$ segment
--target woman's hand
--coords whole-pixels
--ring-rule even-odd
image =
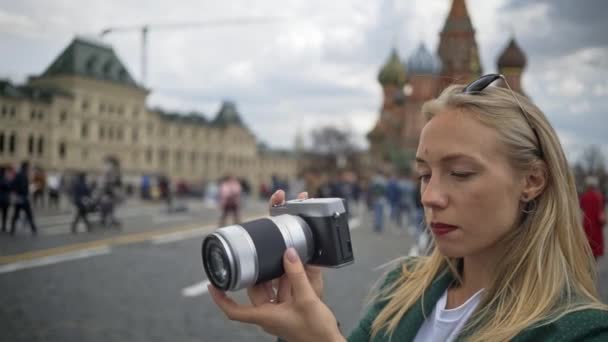
[[[305,265],[306,274],[315,292],[320,299],[323,299],[323,279],[321,269],[320,267]],[[251,300],[252,292],[257,292],[267,294],[269,295],[268,299],[271,300],[274,293],[273,287],[278,288],[279,279],[275,279],[272,283],[268,282],[258,285],[248,290],[248,294]],[[282,190],[278,190],[270,197],[270,206],[283,204],[285,201],[285,192]],[[308,192],[302,192],[297,195],[297,199],[308,199]]]
[[[268,293],[255,291],[249,293],[253,305],[240,305],[231,299],[223,292],[210,285],[207,287],[214,301],[226,315],[229,319],[242,322],[258,325],[265,331],[273,335],[278,336],[289,341],[345,341],[339,331],[335,317],[326,305],[322,302],[310,283],[306,272],[294,248],[288,248],[283,257],[283,263],[286,274],[281,278],[276,298],[269,297]]]
[[[280,278],[260,284],[248,289],[248,295],[252,304],[248,306],[240,305],[212,286],[208,287],[213,299],[226,315],[232,320],[255,324],[267,332],[291,341],[325,341],[344,340],[337,327],[337,321],[327,306],[321,301],[323,289],[322,274],[320,268],[312,266],[303,266],[295,250],[291,248],[286,251],[283,259],[285,274]],[[285,191],[279,190],[272,195],[269,206],[285,203]],[[307,192],[298,194],[297,199],[307,199]]]

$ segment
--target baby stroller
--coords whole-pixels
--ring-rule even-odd
[[[115,211],[116,207],[120,202],[120,197],[116,188],[108,185],[103,188],[98,196],[97,203],[97,207],[99,211],[100,217],[100,221],[101,225],[105,228],[114,228],[121,229],[121,222],[116,218]]]

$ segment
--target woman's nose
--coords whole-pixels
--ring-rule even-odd
[[[445,208],[447,205],[447,198],[446,194],[442,190],[439,180],[435,177],[431,177],[427,183],[422,185],[421,194],[421,200],[422,204],[426,207]]]

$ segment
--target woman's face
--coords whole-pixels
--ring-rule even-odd
[[[480,123],[471,114],[453,109],[446,109],[431,119],[423,128],[417,153],[416,169],[421,179],[421,193],[426,221],[434,235],[437,247],[442,254],[449,257],[461,257],[478,255],[492,249],[498,240],[513,227],[519,212],[519,202],[524,183],[516,174],[509,165],[504,148],[498,139],[498,134],[495,130]]]

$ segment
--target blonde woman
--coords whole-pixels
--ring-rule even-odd
[[[488,86],[502,75],[487,75],[465,87],[456,85],[449,87],[436,99],[424,104],[422,111],[428,120],[421,134],[416,160],[426,221],[435,242],[428,256],[404,260],[386,276],[367,313],[347,341],[608,341],[608,307],[600,302],[595,284],[594,261],[582,227],[573,178],[557,136],[542,112],[526,98],[507,89]],[[303,266],[293,250],[288,249],[284,258],[285,274],[275,295],[266,283],[248,290],[252,306],[237,304],[215,288],[210,288],[213,299],[230,319],[256,324],[266,331],[289,341],[343,341],[334,316],[321,299],[322,283],[319,269]],[[272,203],[282,203],[285,195],[281,191],[271,198]]]

